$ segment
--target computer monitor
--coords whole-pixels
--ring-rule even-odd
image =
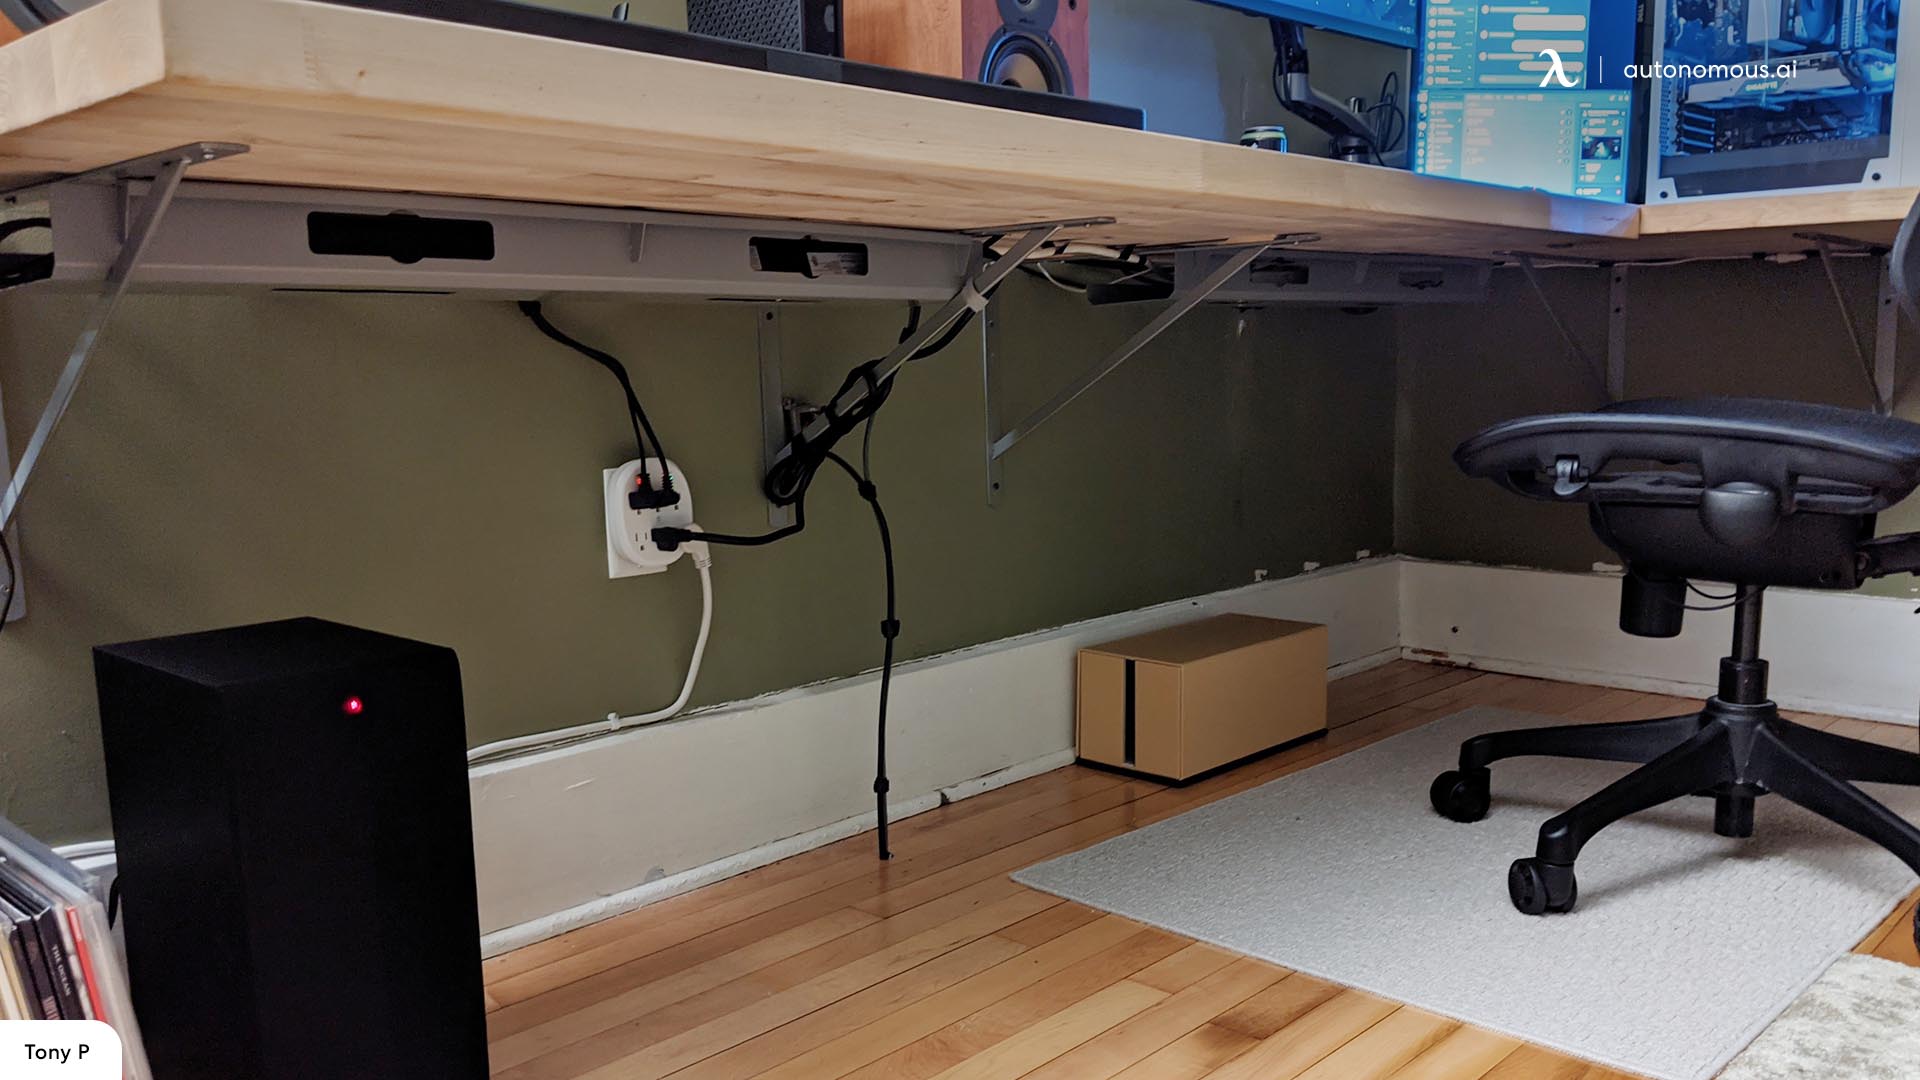
[[[1490,5],[1478,0],[1427,0],[1423,13],[1414,98],[1414,170],[1421,173],[1618,202],[1637,197],[1645,81],[1634,78],[1647,35],[1647,5],[1615,0],[1528,0]]]
[[[1216,5],[1271,19],[1281,19],[1400,47],[1413,48],[1417,42],[1418,0],[1205,0]]]

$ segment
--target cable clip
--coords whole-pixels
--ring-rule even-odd
[[[886,795],[890,790],[890,782],[884,777],[879,777],[874,781],[873,790],[876,795]]]
[[[901,622],[897,619],[886,619],[881,622],[880,629],[883,637],[889,640],[897,638],[901,629]]]
[[[989,297],[978,290],[970,278],[962,287],[958,296],[967,307],[977,314],[985,312],[989,305]]]

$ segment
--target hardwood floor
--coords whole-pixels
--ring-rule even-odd
[[[505,1080],[641,1080],[756,1076],[904,1080],[922,1078],[1358,1080],[1612,1080],[1624,1074],[1026,889],[1007,878],[1011,870],[1174,815],[1473,705],[1497,705],[1585,722],[1681,713],[1695,701],[1399,661],[1338,681],[1330,692],[1331,734],[1320,740],[1179,790],[1075,767],[1059,770],[908,819],[896,827],[894,862],[876,863],[869,835],[856,836],[486,962],[494,1075]],[[1920,965],[1908,928],[1912,897],[1860,944],[1859,951]],[[1844,734],[1911,747],[1914,729],[1796,714],[1793,718]]]

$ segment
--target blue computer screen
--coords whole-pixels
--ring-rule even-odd
[[[1418,0],[1206,0],[1219,6],[1234,8],[1258,16],[1289,19],[1306,25],[1340,32],[1403,47],[1415,47]]]
[[[1427,0],[1422,15],[1414,103],[1414,169],[1422,173],[1619,202],[1626,200],[1632,179],[1634,83],[1640,36],[1637,4],[1617,0],[1531,0],[1494,4],[1473,0]]]

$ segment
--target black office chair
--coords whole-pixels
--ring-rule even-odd
[[[1715,832],[1735,838],[1753,835],[1755,798],[1775,793],[1883,845],[1920,873],[1920,830],[1854,786],[1851,780],[1920,785],[1920,757],[1784,721],[1767,695],[1767,663],[1758,655],[1763,591],[1769,586],[1852,590],[1875,576],[1920,571],[1920,533],[1875,538],[1875,515],[1920,487],[1920,425],[1831,406],[1751,399],[1629,401],[1589,413],[1530,417],[1497,425],[1467,441],[1454,454],[1461,469],[1531,498],[1586,504],[1594,530],[1626,563],[1619,616],[1621,630],[1646,637],[1673,637],[1681,630],[1692,578],[1734,584],[1732,650],[1720,665],[1718,691],[1700,712],[1662,719],[1495,732],[1464,742],[1458,769],[1438,776],[1429,792],[1435,809],[1456,822],[1483,818],[1490,804],[1490,764],[1501,759],[1533,755],[1641,763],[1637,769],[1542,825],[1535,856],[1515,861],[1508,876],[1514,906],[1528,914],[1569,911],[1576,901],[1575,862],[1581,848],[1606,826],[1630,814],[1694,793],[1715,798]]]

